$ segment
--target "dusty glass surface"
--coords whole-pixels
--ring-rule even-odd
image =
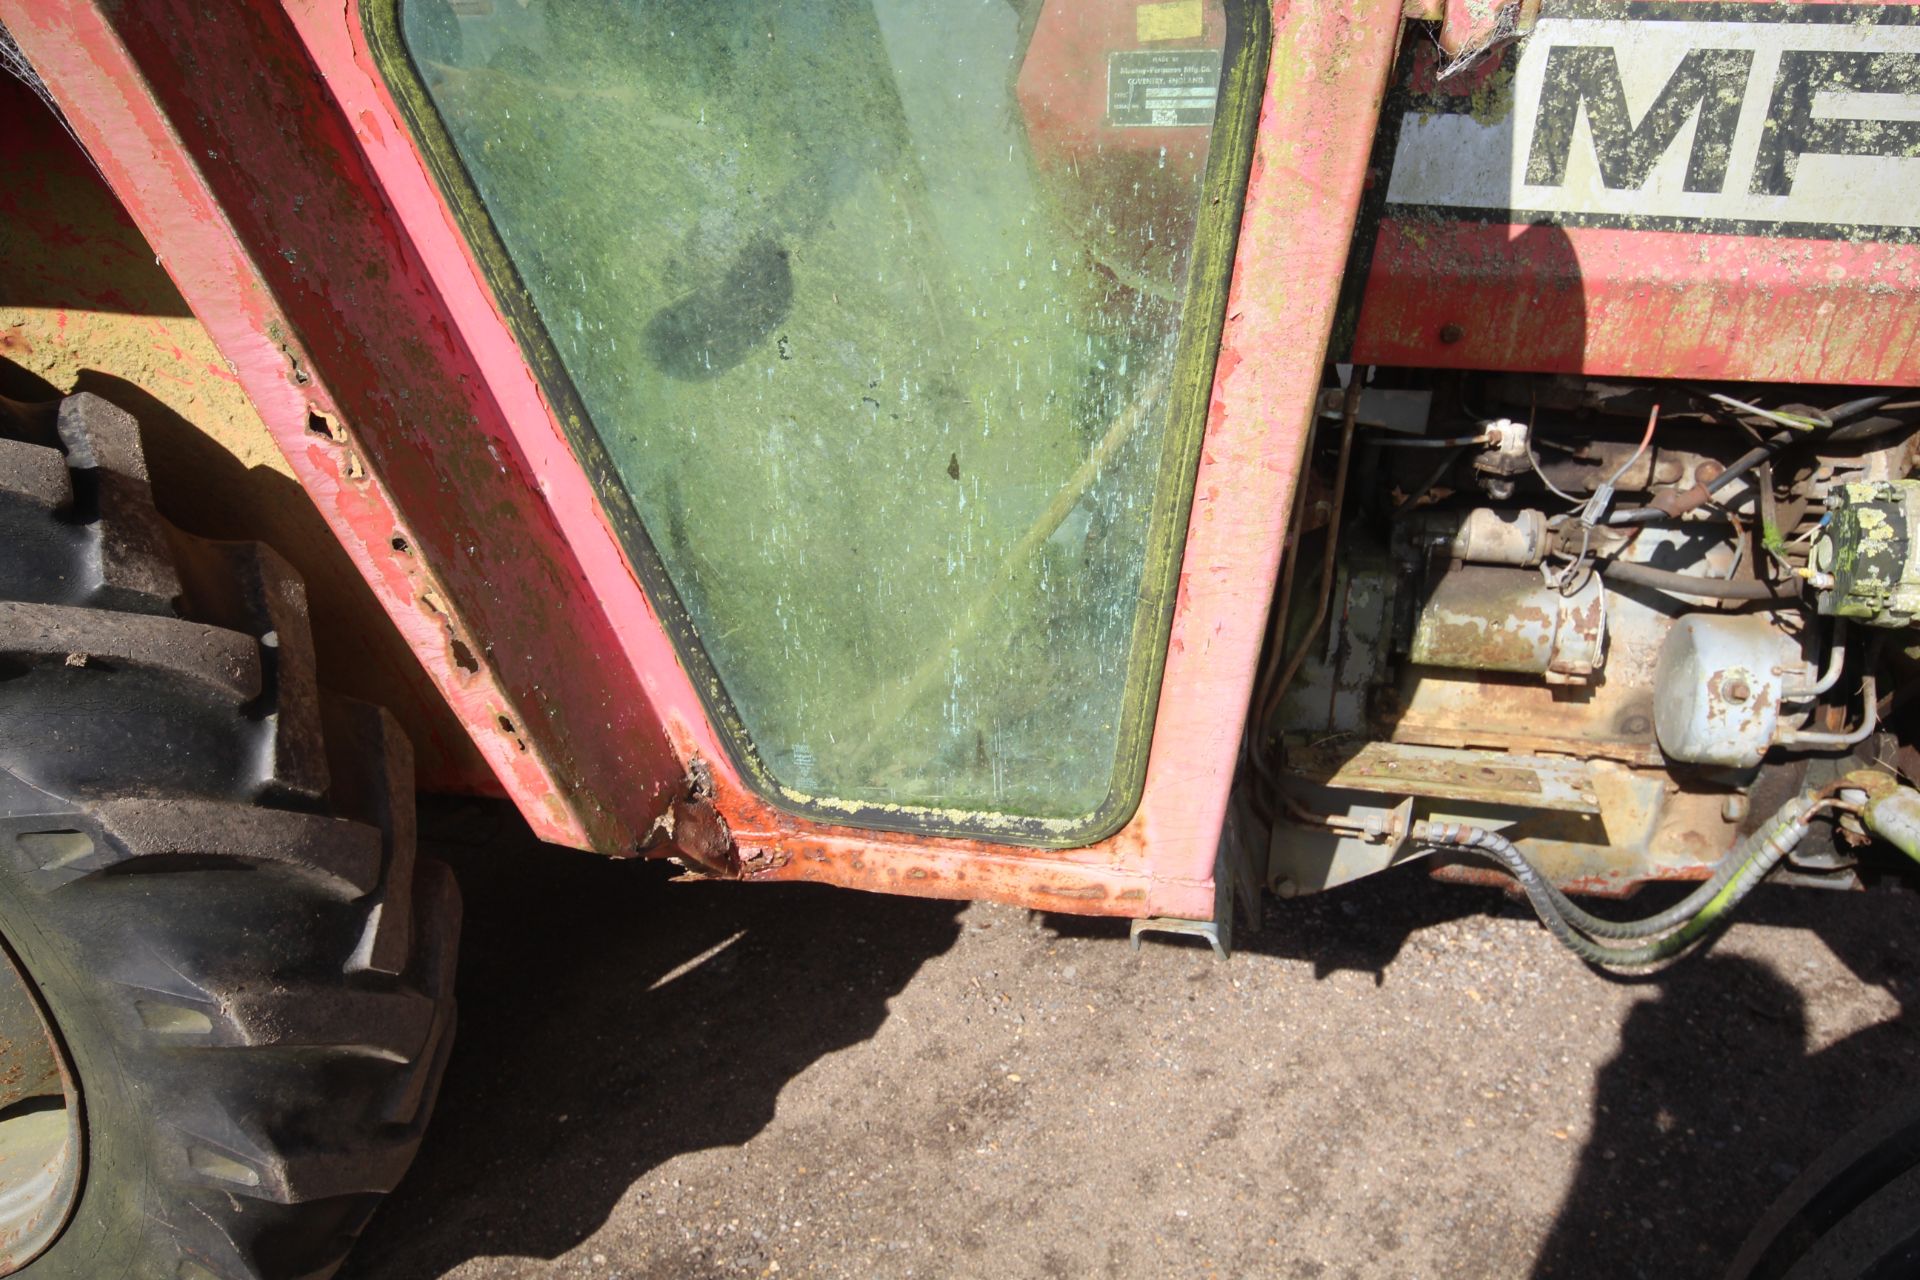
[[[600,438],[754,752],[786,800],[815,808],[926,809],[990,830],[997,814],[1064,831],[1089,821],[1114,791],[1128,692],[1162,656],[1136,654],[1140,619],[1165,616],[1172,569],[1145,580],[1151,538],[1178,541],[1165,514],[1169,391],[1225,37],[1219,4],[1042,4],[1037,0],[832,0],[772,5],[686,0],[403,0],[398,26],[423,85]]]

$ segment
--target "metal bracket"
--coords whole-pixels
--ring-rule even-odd
[[[1249,928],[1257,932],[1261,902],[1259,871],[1253,864],[1252,853],[1242,837],[1240,814],[1231,803],[1223,825],[1214,868],[1215,899],[1213,919],[1201,920],[1173,917],[1154,917],[1131,920],[1129,936],[1131,949],[1138,952],[1143,934],[1152,932],[1204,937],[1221,961],[1230,957],[1236,899],[1245,893]]]
[[[1230,927],[1223,927],[1222,920],[1196,920],[1171,917],[1132,919],[1130,927],[1130,944],[1133,951],[1140,951],[1142,935],[1151,932],[1204,937],[1209,943],[1219,959],[1228,959],[1230,947]]]

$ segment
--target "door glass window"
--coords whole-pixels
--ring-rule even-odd
[[[1231,102],[1255,96],[1239,5],[1071,0],[406,0],[372,25],[398,87],[510,305],[524,310],[522,340],[549,356],[550,394],[579,413],[578,436],[656,596],[666,599],[688,664],[745,770],[777,803],[842,820],[1066,844],[1112,830],[1138,800],[1237,208],[1235,166],[1211,152],[1244,150],[1245,138],[1222,122]]]

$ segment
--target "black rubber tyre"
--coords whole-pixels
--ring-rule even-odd
[[[1727,1274],[1727,1280],[1907,1280],[1920,1274],[1920,1094],[1914,1094],[1883,1110],[1821,1154],[1783,1194],[1754,1229]]]
[[[50,1014],[78,1078],[87,1156],[78,1202],[62,1234],[20,1274],[39,1280],[320,1280],[334,1272],[374,1207],[412,1161],[451,1043],[459,898],[443,866],[415,860],[411,751],[389,716],[365,704],[322,700],[316,688],[304,588],[281,558],[259,545],[200,542],[167,525],[152,505],[136,423],[107,402],[83,393],[51,406],[0,412],[0,927]]]

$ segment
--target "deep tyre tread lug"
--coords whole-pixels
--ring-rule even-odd
[[[371,1213],[409,1165],[431,1112],[455,1027],[452,978],[458,943],[458,895],[444,866],[416,859],[410,747],[384,711],[320,698],[304,585],[281,558],[258,544],[207,542],[176,531],[153,506],[137,422],[98,396],[71,395],[54,406],[0,405],[0,625],[0,927],[49,1004],[80,1079],[90,1142],[81,1209],[27,1273],[37,1280],[95,1280],[104,1267],[121,1280],[327,1280]]]
[[[455,971],[460,939],[461,899],[453,874],[444,864],[427,858],[418,863],[413,897],[417,922],[414,931],[417,974],[414,987],[431,998],[436,1017],[406,1079],[394,1092],[383,1109],[383,1117],[391,1123],[409,1126],[418,1136],[432,1112],[456,1029]]]
[[[386,873],[370,907],[365,931],[347,968],[396,975],[404,969],[412,949],[414,864],[417,831],[411,747],[393,717],[385,709],[350,699],[330,696],[323,705],[324,734],[331,748],[330,774],[336,779],[333,794],[337,808],[382,831]]]
[[[160,614],[173,613],[182,588],[168,557],[168,527],[155,509],[146,483],[108,472],[94,479],[94,501],[98,515],[92,524],[91,579],[87,602],[97,607]]]
[[[69,507],[74,497],[65,460],[57,451],[31,444],[0,438],[0,493],[22,504],[36,508],[41,515],[49,517]]]
[[[263,782],[270,797],[313,801],[328,793],[330,781],[310,616],[305,586],[290,565],[273,550],[258,542],[216,542],[176,533],[173,540],[184,586],[186,609],[194,619],[253,636],[260,641],[272,677],[267,682],[271,705],[261,708],[271,724],[271,755]]]
[[[181,590],[169,553],[167,524],[154,506],[138,423],[131,415],[94,393],[81,392],[62,400],[55,420],[68,467],[85,478],[74,486],[78,513],[87,516],[92,535],[85,575],[88,602],[100,607],[152,613],[169,613]]]
[[[430,1055],[443,1012],[428,995],[413,990],[345,991],[316,984],[278,985],[267,991],[244,990],[235,995],[235,982],[220,979],[155,981],[151,968],[119,978],[129,1004],[128,1032],[158,1047],[297,1052],[313,1057],[340,1056],[371,1058],[394,1063],[411,1063]]]
[[[150,483],[139,426],[133,416],[93,392],[77,392],[59,401],[55,428],[70,465],[73,469],[105,471],[145,485]]]
[[[173,618],[131,613],[108,613],[76,606],[0,601],[0,656],[33,663],[51,662],[73,668],[125,666],[192,680],[237,708],[260,696],[261,675],[258,647],[249,638],[227,630]]]
[[[201,869],[217,869],[221,864],[285,868],[310,877],[348,898],[362,898],[379,883],[381,868],[380,836],[376,830],[348,819],[308,813],[259,809],[235,803],[178,798],[145,798],[97,802],[91,812],[125,856],[111,864],[116,871],[144,871],[156,860],[170,856],[191,860],[186,864]],[[169,870],[180,864],[164,862],[154,869]]]

